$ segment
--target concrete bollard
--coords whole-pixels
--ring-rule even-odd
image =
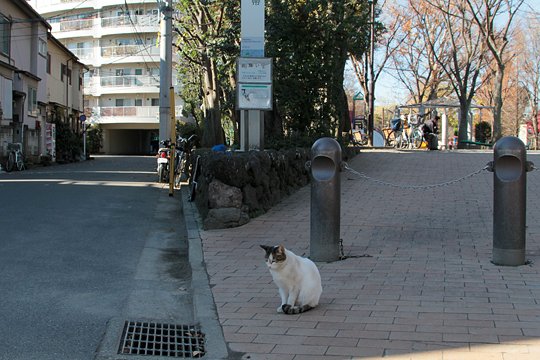
[[[340,260],[340,182],[341,160],[341,148],[338,142],[331,138],[321,138],[314,143],[311,149],[311,212],[310,235],[310,258],[315,261],[319,261],[328,262]]]
[[[532,163],[526,161],[526,149],[520,138],[508,136],[497,141],[494,147],[494,160],[492,164],[492,169],[494,173],[494,199],[493,222],[493,239],[492,262],[497,265],[514,266],[524,265],[526,261],[525,257],[526,237],[525,229],[526,221],[526,172],[532,168]]]

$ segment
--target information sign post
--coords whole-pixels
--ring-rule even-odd
[[[240,133],[240,150],[264,149],[264,115],[263,111],[272,109],[272,59],[264,57],[264,32],[265,16],[264,12],[265,0],[241,0],[241,56],[237,62],[237,109],[241,110]]]

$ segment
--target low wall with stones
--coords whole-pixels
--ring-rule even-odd
[[[310,159],[310,149],[299,148],[296,149],[217,153],[206,150],[196,150],[193,157],[194,161],[198,155],[201,168],[197,181],[197,190],[195,200],[196,205],[203,220],[203,228],[208,229],[214,229],[235,227],[247,223],[250,219],[263,214],[286,197],[309,183],[310,175],[304,164]],[[343,154],[344,161],[353,154],[354,150],[346,150]]]
[[[278,151],[270,150],[260,151],[219,153],[201,150],[196,150],[194,158],[200,154],[201,171],[199,175],[195,202],[203,220],[204,229],[211,229],[235,227],[247,223],[249,219],[260,215],[264,213],[286,196],[309,183],[309,174],[304,165],[309,159],[309,149],[293,149]]]

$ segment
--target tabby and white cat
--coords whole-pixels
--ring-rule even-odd
[[[320,274],[315,264],[309,259],[298,256],[289,250],[285,249],[283,245],[275,246],[270,246],[260,245],[266,252],[266,262],[275,283],[278,287],[281,300],[281,305],[276,311],[288,314],[298,314],[309,310],[317,306],[322,292],[321,279]]]

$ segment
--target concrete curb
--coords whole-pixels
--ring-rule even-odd
[[[206,353],[205,358],[214,360],[225,359],[229,359],[229,354],[217,313],[213,295],[210,287],[208,274],[205,265],[201,239],[199,231],[200,218],[197,210],[194,204],[188,201],[189,193],[189,187],[182,187],[181,192],[183,207],[183,213],[187,230],[189,253],[189,261],[191,268],[192,276],[191,287],[194,319],[199,322],[202,330],[206,336]]]

